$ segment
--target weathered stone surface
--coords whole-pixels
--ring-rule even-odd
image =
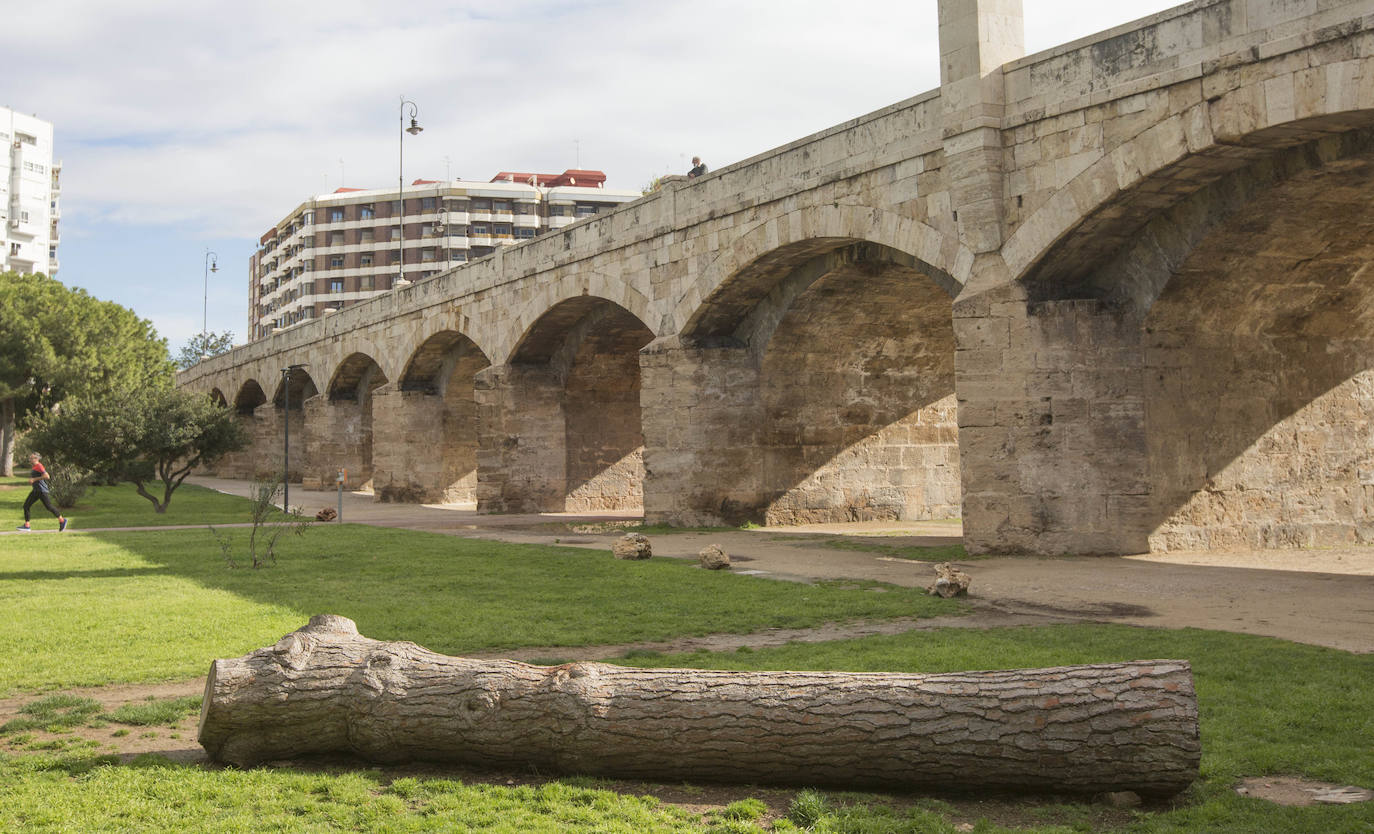
[[[253,425],[254,448],[221,462],[221,472],[332,479],[341,466],[383,500],[474,500],[487,512],[643,508],[647,522],[693,525],[961,517],[969,552],[1118,553],[1144,550],[1319,547],[1374,542],[1374,459],[1365,452],[1374,418],[1374,303],[1362,268],[1374,257],[1371,206],[1374,107],[1374,23],[1365,0],[1224,0],[1186,5],[1076,43],[1020,59],[1019,5],[991,0],[944,0],[940,4],[942,87],[515,247],[208,360],[178,375],[179,384],[215,395]],[[282,415],[281,367],[308,365],[293,378],[290,415]],[[291,461],[280,459],[289,419]]]
[[[963,571],[955,567],[950,563],[946,562],[935,565],[936,579],[927,589],[928,593],[947,598],[967,595],[971,581],[971,577]]]
[[[645,535],[637,533],[629,533],[617,540],[611,549],[616,559],[633,560],[649,559],[652,555],[652,549],[650,541]]]
[[[713,570],[730,569],[732,563],[729,556],[719,545],[711,544],[702,549],[698,554],[699,565],[704,569]]]

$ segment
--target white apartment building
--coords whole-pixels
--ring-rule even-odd
[[[252,341],[382,293],[404,281],[414,282],[494,252],[498,246],[513,245],[642,196],[639,191],[604,189],[605,173],[592,170],[569,170],[560,175],[501,172],[489,182],[417,180],[404,188],[404,213],[396,189],[367,190],[346,188],[305,201],[263,235],[249,262],[249,334]]]
[[[61,162],[53,161],[53,124],[33,116],[18,113],[6,107],[0,107],[0,144],[5,150],[0,156],[0,243],[0,270],[27,273],[41,272],[53,276],[58,272],[59,263],[57,258]]]

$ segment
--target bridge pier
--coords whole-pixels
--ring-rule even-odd
[[[353,488],[367,481],[372,475],[374,453],[372,405],[371,398],[364,396],[362,402],[345,399],[334,399],[322,394],[311,398],[304,404],[305,424],[310,429],[304,440],[303,471],[306,476],[317,478],[327,487],[335,483],[339,468],[347,469],[348,476],[347,487]]]
[[[757,358],[744,348],[684,346],[677,337],[666,337],[647,345],[640,353],[642,418],[645,446],[644,523],[695,526],[737,525],[746,522],[762,522],[766,502],[760,478],[763,458],[759,442],[763,419]]]
[[[492,365],[475,374],[475,390],[477,410],[477,473],[476,496],[479,512],[494,513],[557,512],[565,509],[567,479],[566,424],[563,405],[563,386],[554,372],[545,366]]]
[[[969,552],[1126,553],[1147,550],[1149,489],[1147,485],[1144,380],[1138,321],[1089,299],[1027,303],[1022,287],[1012,286],[960,300],[955,304],[956,368],[964,499],[963,516],[965,547]]]

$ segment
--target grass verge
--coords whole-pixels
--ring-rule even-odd
[[[184,484],[177,488],[165,514],[156,514],[151,503],[137,494],[132,484],[122,484],[115,486],[90,487],[73,508],[61,511],[73,521],[68,531],[109,527],[152,527],[186,525],[242,523],[248,521],[249,499],[224,494],[192,484]],[[0,487],[0,516],[13,519],[17,526],[23,519],[22,506],[28,494],[27,481],[22,479],[2,479]],[[39,503],[32,510],[32,526],[34,530],[56,530],[59,524]],[[160,481],[156,490],[149,488],[150,492],[161,495]]]
[[[239,655],[272,643],[319,612],[354,618],[363,634],[378,639],[406,639],[447,655],[525,646],[580,646],[663,640],[680,636],[813,626],[830,621],[953,613],[963,606],[910,589],[851,582],[805,585],[697,569],[683,560],[620,561],[605,552],[481,541],[436,534],[346,525],[322,525],[281,545],[279,564],[262,570],[228,569],[209,530],[147,531],[0,537],[0,638],[11,649],[0,655],[0,693],[179,679],[202,675],[213,658]],[[243,543],[249,531],[231,528],[220,532]]]

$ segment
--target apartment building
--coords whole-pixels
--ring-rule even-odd
[[[260,238],[260,247],[249,259],[249,338],[255,340],[401,286],[493,253],[497,247],[516,244],[641,196],[639,191],[605,189],[605,173],[593,170],[569,170],[559,175],[502,171],[489,182],[416,180],[404,189],[404,213],[396,189],[369,190],[345,188],[303,202]]]
[[[6,107],[0,107],[0,144],[5,150],[0,159],[0,270],[27,273],[40,272],[55,276],[59,266],[57,257],[61,163],[53,160],[53,124],[35,116],[18,113]]]

